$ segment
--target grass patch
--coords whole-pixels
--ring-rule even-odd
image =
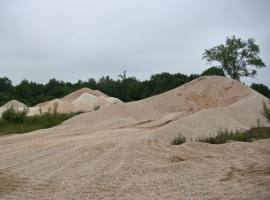
[[[222,144],[226,143],[230,141],[234,141],[251,142],[255,140],[261,139],[265,139],[270,138],[270,127],[255,127],[245,131],[242,130],[230,131],[227,129],[222,130],[222,129],[217,132],[217,135],[211,136],[201,137],[197,139],[195,141],[202,142],[213,144]]]
[[[186,139],[181,133],[182,132],[178,132],[178,133],[175,137],[171,142],[172,145],[180,145],[184,143],[185,143]]]
[[[60,124],[64,121],[74,116],[79,113],[71,113],[67,114],[59,113],[53,112],[55,113],[44,113],[40,115],[32,116],[27,116],[21,112],[12,110],[14,108],[10,109],[9,109],[3,113],[3,116],[0,120],[0,136],[3,135],[17,133],[24,133],[29,132],[40,129],[50,128],[52,127]],[[5,115],[9,117],[4,117]],[[5,114],[5,112],[7,113],[9,114]]]
[[[10,108],[3,112],[2,115],[2,119],[5,121],[7,121],[15,123],[22,123],[25,119],[27,114],[27,110],[19,111],[16,110],[12,107],[10,107]]]

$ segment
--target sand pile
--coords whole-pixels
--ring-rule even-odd
[[[28,109],[28,107],[24,104],[16,100],[11,100],[5,104],[1,107],[0,108],[0,117],[4,111],[12,107],[16,110],[19,111],[23,111]]]
[[[250,88],[239,83],[238,81],[223,77],[215,76],[209,77],[201,77],[194,80],[182,86],[175,89],[159,95],[144,100],[143,104],[151,107],[164,113],[179,112],[185,115],[197,112],[203,109],[213,108],[226,106],[232,104],[237,101],[243,98],[247,97],[253,93]]]
[[[82,112],[86,112],[99,109],[99,108],[113,104],[122,103],[123,103],[122,101],[117,98],[111,97],[102,96],[98,96],[88,93],[82,93],[78,98],[74,99],[71,103],[73,107],[73,112],[77,112],[81,111]]]
[[[17,110],[20,110],[27,109],[27,106],[24,104],[16,100],[10,100],[10,101],[3,105],[2,108],[6,108],[7,109],[12,107]]]
[[[109,97],[105,94],[97,90],[92,90],[88,88],[83,88],[71,93],[60,99],[56,99],[49,101],[44,102],[39,104],[34,107],[29,108],[29,115],[35,115],[40,114],[40,110],[42,113],[47,112],[54,112],[54,109],[55,110],[60,113],[81,112],[86,112],[96,110],[102,107],[118,103],[122,103],[122,101],[118,99],[113,97]]]
[[[74,112],[83,111],[85,112],[98,109],[102,106],[104,106],[107,102],[103,99],[97,96],[87,93],[83,93],[77,98],[71,102],[73,106],[73,110]]]
[[[262,102],[267,100],[267,98],[246,86],[243,85],[236,81],[229,78],[217,76],[210,76],[208,77],[201,77],[175,89],[162,94],[151,97],[140,101],[122,104],[112,105],[94,113],[88,113],[75,117],[64,124],[71,126],[78,124],[81,126],[87,126],[92,123],[92,129],[117,128],[133,128],[149,130],[150,129],[155,132],[158,137],[162,137],[168,141],[177,134],[177,131],[181,131],[188,137],[197,137],[201,135],[214,133],[221,128],[229,128],[231,129],[242,128],[246,129],[255,124],[256,126],[258,119],[262,125],[268,122],[261,113],[262,109]]]
[[[80,89],[75,91],[69,94],[62,98],[63,100],[71,102],[80,97],[81,95],[86,93],[89,94],[93,95],[97,97],[104,96],[104,97],[108,97],[108,96],[100,91],[96,90],[93,90],[89,88],[82,88]]]

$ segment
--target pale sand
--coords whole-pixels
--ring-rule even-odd
[[[67,95],[61,99],[71,102],[75,100],[75,99],[79,97],[83,94],[85,93],[94,95],[95,96],[99,97],[101,96],[108,97],[108,96],[100,91],[96,90],[93,90],[89,88],[83,88],[78,90],[74,92],[73,92],[68,95]]]
[[[16,100],[11,100],[9,101],[1,107],[0,108],[0,117],[1,117],[3,112],[12,107],[16,110],[21,111],[27,110],[29,108],[26,105]]]
[[[105,94],[100,91],[96,90],[92,90],[88,88],[83,88],[71,93],[60,99],[56,99],[37,104],[36,106],[29,109],[31,111],[27,114],[31,116],[38,114],[37,112],[37,108],[40,108],[42,112],[46,112],[51,111],[51,112],[57,107],[56,111],[59,113],[83,112],[87,112],[95,110],[99,108],[113,104],[119,103],[123,102],[118,99],[113,97],[109,97]]]
[[[0,137],[0,199],[106,199],[252,199],[270,199],[270,139],[257,141],[250,143],[234,142],[221,145],[213,145],[195,142],[194,138],[205,134],[214,133],[219,127],[234,128],[248,128],[259,120],[261,124],[270,125],[261,114],[262,102],[268,100],[263,96],[231,79],[213,76],[200,78],[166,93],[136,102],[114,104],[100,108],[99,110],[79,115],[54,128],[36,131],[31,133]],[[180,129],[187,138],[188,143],[178,146],[170,146],[170,142]]]
[[[10,100],[10,101],[3,105],[2,107],[4,108],[8,108],[13,107],[15,109],[27,108],[28,107],[24,104],[16,100]]]

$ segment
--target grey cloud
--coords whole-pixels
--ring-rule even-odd
[[[201,59],[204,49],[224,42],[226,37],[234,34],[245,39],[249,37],[254,37],[261,48],[261,55],[266,64],[270,64],[269,54],[270,50],[269,8],[270,4],[268,0],[228,0],[224,1],[208,0],[204,1],[196,0],[150,0],[146,1],[138,0],[56,0],[12,0],[2,0],[0,4],[0,76],[9,76],[16,84],[24,78],[39,82],[45,82],[52,77],[69,81],[74,81],[91,77],[97,78],[103,75],[110,75],[115,77],[125,69],[130,75],[134,75],[142,79],[148,78],[151,74],[165,71],[187,73],[199,73],[207,67]],[[268,67],[260,71],[256,79],[244,79],[248,84],[252,82],[261,82],[270,86],[269,74],[270,70]]]

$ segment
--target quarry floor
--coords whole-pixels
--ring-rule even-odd
[[[78,126],[76,130],[59,129],[55,128],[24,134],[0,137],[0,199],[4,200],[55,199],[53,200],[91,199],[174,199],[270,199],[270,140],[260,140],[250,143],[235,142],[219,145],[213,145],[191,141],[179,146],[173,146],[154,137],[153,130],[143,130],[129,127],[94,131],[90,131]]]

